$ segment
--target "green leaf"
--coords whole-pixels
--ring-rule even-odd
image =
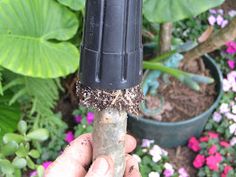
[[[37,167],[37,173],[38,177],[43,177],[44,175],[44,167],[41,165]]]
[[[14,167],[10,162],[9,160],[1,160],[0,158],[0,168],[4,175],[5,174],[10,175],[14,173]]]
[[[5,96],[0,96],[0,140],[5,133],[14,132],[12,131],[16,130],[18,121],[19,121],[21,115],[20,110],[20,106],[17,104],[16,104],[9,106],[8,104],[10,99],[12,95],[8,94],[3,95]]]
[[[16,167],[20,169],[21,169],[25,167],[26,167],[27,163],[26,159],[17,157],[13,160],[12,164]]]
[[[28,153],[29,153],[27,148],[24,146],[22,144],[16,152],[16,155],[19,157],[27,157]]]
[[[0,149],[1,154],[3,154],[5,156],[13,155],[15,153],[19,146],[18,145],[15,141],[12,141],[2,146],[1,151]]]
[[[3,95],[3,91],[2,82],[2,72],[1,74],[2,68],[0,66],[0,95]]]
[[[29,168],[34,170],[35,169],[35,165],[33,161],[28,157],[26,157],[27,163],[27,165]]]
[[[36,159],[40,157],[40,155],[39,151],[35,150],[31,150],[29,153],[30,156]]]
[[[12,141],[15,141],[16,143],[20,143],[24,141],[25,140],[23,136],[18,134],[12,133],[8,133],[4,135],[3,138],[3,142],[6,144]]]
[[[79,53],[77,48],[73,45],[65,41],[71,39],[76,33],[78,26],[78,21],[75,14],[68,9],[53,0],[0,0],[0,65],[16,73],[33,77],[48,78],[55,78],[60,76],[64,76],[75,71],[78,67],[79,63]]]
[[[218,6],[224,2],[224,0],[144,0],[143,11],[144,15],[149,21],[157,23],[170,22],[172,22],[196,16],[205,11],[211,8]]]
[[[73,10],[74,10],[78,11],[83,9],[85,5],[85,0],[59,0],[57,1],[66,6],[67,6]]]
[[[27,123],[25,121],[21,120],[18,124],[18,130],[21,134],[25,134],[27,130]]]
[[[30,140],[44,141],[48,139],[49,135],[49,134],[48,130],[44,129],[38,129],[34,131],[29,133],[28,135],[27,133],[27,138],[32,139]]]

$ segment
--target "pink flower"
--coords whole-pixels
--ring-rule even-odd
[[[52,163],[52,161],[46,161],[42,163],[42,166],[45,168],[43,169],[47,169]]]
[[[198,154],[195,158],[193,162],[193,166],[198,169],[202,167],[203,167],[203,166],[205,163],[205,156],[204,155]]]
[[[214,9],[210,9],[209,12],[212,14],[216,14],[218,12]]]
[[[93,123],[94,119],[94,113],[92,112],[88,112],[86,118],[87,122],[89,125]]]
[[[208,21],[211,26],[215,26],[214,25],[216,22],[216,18],[212,15],[208,17]]]
[[[170,176],[174,175],[174,169],[165,169],[164,173],[163,173],[165,177],[172,177]]]
[[[179,177],[189,177],[189,175],[185,169],[186,168],[180,168],[178,171],[179,175],[180,173]]]
[[[228,60],[227,63],[230,69],[233,70],[235,67],[235,61],[232,60]]]
[[[229,172],[230,171],[234,169],[230,166],[226,165],[224,168],[224,170],[222,174],[221,173],[221,177],[227,177]]]
[[[82,116],[80,115],[76,115],[74,118],[76,123],[80,124],[82,121]]]
[[[208,132],[208,135],[210,139],[218,139],[219,135],[218,133],[212,132]]]
[[[65,141],[68,143],[72,142],[74,139],[74,135],[72,131],[68,131],[66,134]]]
[[[218,15],[216,19],[217,24],[220,26],[221,26],[224,20],[224,18],[220,15]]]
[[[208,142],[209,140],[210,139],[206,136],[202,136],[204,137],[200,137],[199,141],[202,142]]]
[[[144,139],[143,138],[141,147],[145,148],[149,148],[151,145],[152,144],[154,143],[154,140]]]
[[[221,24],[221,28],[223,28],[228,25],[229,21],[227,20],[223,20],[223,22]]]
[[[234,41],[230,41],[226,43],[227,48],[226,51],[228,54],[232,54],[232,55],[236,53],[236,43]]]
[[[217,12],[218,13],[222,15],[224,14],[224,10],[222,9],[218,9]]]
[[[191,137],[188,142],[188,147],[195,152],[197,152],[201,150],[200,144],[198,140],[197,141],[196,137]]]
[[[222,147],[228,148],[230,145],[229,143],[225,141],[221,141],[220,144]]]
[[[212,145],[209,149],[208,152],[210,155],[214,155],[217,151],[217,149],[218,149],[216,145]]]
[[[222,120],[222,115],[220,113],[216,112],[214,112],[213,116],[213,120],[218,123]]]
[[[219,157],[214,156],[210,156],[206,158],[206,164],[209,168],[209,169],[214,171],[218,171],[219,166],[219,162],[220,162],[218,158]]]

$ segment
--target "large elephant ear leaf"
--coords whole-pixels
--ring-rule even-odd
[[[29,76],[43,78],[55,78],[60,76],[64,76],[75,71],[78,67],[79,63],[79,53],[76,47],[68,42],[64,41],[71,39],[76,33],[79,24],[75,14],[64,6],[53,0],[0,0],[0,65],[14,72]]]
[[[211,8],[218,6],[224,2],[224,0],[144,0],[144,7],[143,11],[144,15],[149,21],[157,23],[170,22],[172,22],[196,16],[205,11]]]
[[[83,9],[85,5],[85,0],[59,0],[57,1],[66,6],[67,6],[73,10],[78,11]]]
[[[15,129],[16,131],[17,125],[18,123],[21,115],[20,111],[20,107],[18,104],[14,104],[10,106],[9,107],[9,102],[12,96],[13,95],[6,93],[8,94],[4,94],[4,96],[0,96],[0,142],[1,144],[1,139],[4,134],[6,133],[13,132]]]

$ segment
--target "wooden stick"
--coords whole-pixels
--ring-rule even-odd
[[[119,111],[115,109],[109,108],[102,111],[99,111],[95,112],[94,128],[93,135],[93,140],[94,144],[93,151],[93,159],[96,159],[98,156],[102,155],[106,155],[111,156],[115,164],[115,170],[114,177],[123,177],[125,169],[125,139],[127,123],[127,113],[124,111]]]
[[[169,52],[171,49],[172,32],[173,24],[171,22],[167,22],[160,25],[160,33],[159,38],[160,36],[159,43],[159,54],[162,54],[166,52]]]

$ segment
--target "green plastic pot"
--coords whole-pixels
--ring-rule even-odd
[[[202,57],[206,67],[210,70],[211,74],[215,80],[216,84],[217,97],[212,105],[204,112],[199,115],[184,121],[174,122],[159,122],[154,120],[148,119],[141,117],[136,117],[128,114],[128,129],[130,133],[141,139],[145,138],[146,139],[151,139],[156,141],[154,142],[162,147],[172,148],[181,145],[185,145],[190,137],[194,136],[199,137],[203,130],[205,125],[212,114],[219,104],[220,101],[223,94],[223,87],[222,83],[223,79],[222,74],[219,68],[216,64],[213,59],[206,55],[206,56]]]

